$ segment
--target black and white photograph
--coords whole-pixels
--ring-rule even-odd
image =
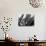
[[[34,16],[33,16],[30,14],[25,14],[27,15],[22,14],[18,19],[18,26],[34,26]]]

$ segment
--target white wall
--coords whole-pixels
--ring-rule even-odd
[[[45,16],[45,20],[44,20],[45,22],[44,27],[45,25],[44,32],[44,39],[46,39],[46,14]]]
[[[8,32],[11,34],[15,37],[16,37],[17,41],[18,39],[21,40],[26,40],[30,37],[31,37],[35,34],[36,34],[38,39],[40,40],[44,40],[46,38],[44,36],[46,33],[45,32],[45,27],[44,29],[45,25],[44,27],[45,21],[44,22],[45,18],[44,15],[46,15],[45,11],[46,13],[46,8],[44,8],[45,6],[39,8],[35,8],[31,7],[28,0],[0,0],[0,16],[2,17],[4,16],[8,17],[6,16],[11,17],[13,17],[13,22],[12,23],[11,30]],[[35,25],[31,27],[20,27],[16,24],[18,24],[18,19],[19,15],[23,14],[21,13],[27,14],[25,13],[30,13],[34,15],[35,17]],[[4,37],[0,36],[0,40],[1,39]],[[2,35],[1,32],[2,32],[1,30],[0,35]],[[45,34],[44,34],[44,33],[45,33]]]

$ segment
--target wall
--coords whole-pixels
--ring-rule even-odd
[[[44,30],[44,39],[46,39],[46,14],[45,16],[45,22],[44,27],[45,25]]]
[[[44,32],[45,34],[45,27],[44,29],[45,25],[44,27],[45,21],[44,22],[45,18],[44,15],[46,15],[45,11],[46,13],[46,8],[44,8],[45,6],[43,4],[43,7],[37,8],[35,8],[31,7],[28,0],[0,0],[0,17],[6,16],[7,17],[13,17],[13,20],[12,25],[10,31],[7,32],[10,33],[14,38],[15,36],[17,40],[26,40],[30,38],[28,37],[32,37],[35,33],[36,34],[38,39],[40,40],[44,40],[45,39],[44,34],[45,36]],[[27,14],[25,13],[30,13],[34,15],[35,17],[35,26],[29,27],[20,27],[16,24],[18,24],[18,19],[19,15],[23,14],[21,13]],[[1,30],[0,33],[1,31],[0,36],[1,34],[2,36],[2,32],[4,34]],[[0,37],[1,40],[2,38],[5,39],[1,36]]]

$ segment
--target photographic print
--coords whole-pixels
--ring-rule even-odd
[[[30,14],[25,14],[27,15],[22,14],[18,19],[18,26],[34,26],[34,16],[33,16]]]

